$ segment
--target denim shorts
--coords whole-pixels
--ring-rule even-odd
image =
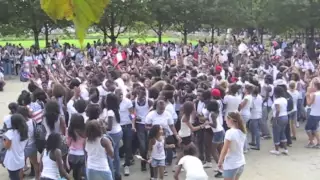
[[[20,176],[19,176],[21,169],[14,171],[12,171],[8,170],[9,174],[9,176],[10,180],[20,180]]]
[[[34,155],[37,155],[37,148],[35,143],[31,143],[33,144],[29,144],[25,147],[24,152],[25,153],[25,157],[30,157]]]
[[[101,171],[89,169],[87,169],[87,180],[113,180],[112,173],[111,171]]]
[[[306,131],[309,132],[317,132],[319,127],[320,116],[315,116],[309,115],[307,121],[305,128]]]
[[[159,160],[152,158],[151,165],[153,167],[165,167],[165,159],[161,160]]]
[[[224,130],[217,132],[213,132],[213,136],[212,143],[219,144],[223,143],[224,141],[225,134]]]
[[[293,112],[289,114],[288,115],[289,121],[291,121],[296,122],[297,120],[297,111],[296,111],[294,112]]]
[[[223,173],[223,177],[226,178],[230,178],[234,179],[236,177],[240,177],[242,174],[244,170],[244,165],[241,166],[241,167],[234,169],[228,170],[224,170]]]

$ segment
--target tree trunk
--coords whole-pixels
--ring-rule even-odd
[[[264,28],[260,28],[260,33],[259,31],[260,37],[260,41],[262,45],[263,43],[263,38],[264,32]]]
[[[214,43],[214,27],[212,25],[211,30],[211,43]]]
[[[104,34],[103,40],[103,44],[105,44],[106,46],[107,42],[107,30],[105,29],[103,29],[103,36]]]
[[[39,49],[39,34],[38,30],[34,29],[33,30],[34,37],[35,45],[34,43],[35,47],[35,48]]]
[[[217,28],[217,36],[220,36],[220,28]]]
[[[49,39],[49,29],[47,24],[45,24],[44,28],[45,26],[45,39],[46,47],[49,47],[50,46]]]
[[[157,35],[158,35],[158,43],[160,43],[161,45],[162,41],[162,25],[163,24],[159,23]]]
[[[186,28],[185,27],[183,31],[184,41],[185,46],[188,42],[188,33]]]

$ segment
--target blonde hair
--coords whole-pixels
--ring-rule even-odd
[[[290,81],[289,84],[289,88],[293,90],[297,89],[296,88],[296,82],[294,81]]]
[[[246,134],[247,131],[241,116],[239,112],[230,112],[229,114],[228,112],[227,118],[233,121],[233,122],[239,130],[240,130],[244,133]]]

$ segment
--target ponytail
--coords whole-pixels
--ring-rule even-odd
[[[237,128],[243,132],[245,134],[247,133],[246,128],[243,122],[243,120],[240,114],[238,113],[240,112],[230,112],[228,115],[229,118],[233,121]]]

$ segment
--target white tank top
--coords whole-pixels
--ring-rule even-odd
[[[320,116],[320,110],[319,112],[320,106],[320,91],[318,91],[314,93],[315,97],[314,103],[311,105],[311,110],[310,115],[315,116]]]
[[[44,150],[42,159],[43,169],[41,173],[41,177],[49,178],[54,180],[58,180],[60,178],[59,169],[55,161],[51,160],[50,157],[50,152],[46,153],[48,152],[45,150]]]
[[[141,122],[136,122],[140,124],[145,124],[145,118],[147,115],[149,111],[149,108],[148,99],[146,99],[145,105],[141,106],[138,104],[137,97],[135,100],[135,107],[137,118],[138,116],[141,120]]]
[[[87,140],[86,143],[85,149],[87,153],[87,168],[90,169],[100,171],[110,171],[110,168],[108,162],[107,155],[105,149],[101,144],[101,138],[102,137],[98,138],[93,142],[91,142]]]
[[[181,127],[178,133],[180,137],[186,137],[191,136],[191,130],[186,123],[182,121],[182,120],[184,117],[181,118]],[[189,121],[190,123],[190,118]]]
[[[157,160],[161,160],[165,159],[166,156],[165,155],[164,144],[165,146],[164,141],[164,136],[161,141],[156,140],[156,141],[152,148],[151,156],[152,158]]]
[[[221,122],[219,118],[219,116],[218,114],[216,121],[217,125],[216,128],[211,127],[214,133],[215,132],[219,132],[223,130],[223,128]],[[212,124],[213,121],[211,117],[212,112],[211,114],[210,112],[209,117],[209,122],[211,122]]]

